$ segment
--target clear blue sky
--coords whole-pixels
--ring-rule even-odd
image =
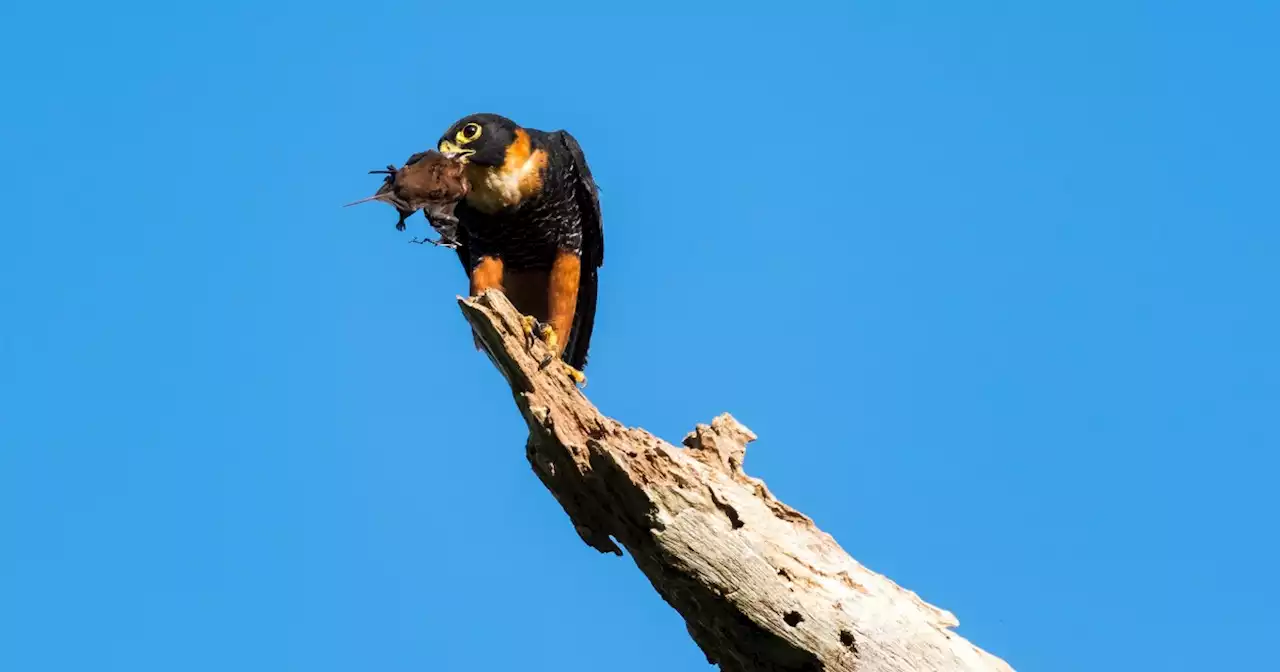
[[[462,114],[494,110],[535,128],[568,128],[583,144],[601,186],[608,243],[588,391],[605,412],[676,442],[695,424],[729,410],[759,434],[746,466],[868,564],[959,616],[961,633],[1025,671],[1255,669],[1280,623],[1276,480],[1280,467],[1280,241],[1276,2],[850,3],[739,9],[752,17],[583,14],[584,7],[481,3],[437,15],[428,3],[70,3],[6,3],[0,11],[0,182],[5,208],[0,280],[0,669],[17,671],[434,670],[710,670],[673,613],[627,559],[599,555],[582,544],[523,458],[524,430],[501,378],[474,348],[454,300],[466,283],[451,252],[410,244],[387,206],[339,207],[378,186],[367,170],[405,159]]]

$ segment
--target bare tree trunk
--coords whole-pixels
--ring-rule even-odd
[[[761,480],[746,475],[742,468],[745,446],[756,437],[727,413],[692,431],[678,449],[642,429],[626,427],[600,413],[555,365],[539,370],[538,361],[546,352],[541,343],[528,350],[518,313],[502,293],[492,290],[472,299],[458,298],[462,309],[493,362],[505,376],[531,433],[526,452],[533,469],[568,514],[582,540],[599,551],[621,555],[623,545],[663,599],[684,617],[689,632],[710,661],[726,672],[833,671],[1012,671],[1011,667],[949,630],[959,624],[955,617],[858,563],[805,515],[776,499]]]

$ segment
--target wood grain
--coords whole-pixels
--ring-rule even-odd
[[[519,315],[500,291],[492,290],[470,299],[459,297],[460,306],[494,364],[505,377],[530,431],[525,453],[535,473],[560,504],[584,542],[601,552],[621,555],[624,548],[661,597],[684,617],[688,631],[710,661],[726,672],[873,671],[955,671],[1012,672],[1011,666],[953,633],[957,618],[854,560],[807,516],[773,497],[764,482],[746,474],[742,468],[746,445],[757,437],[727,413],[695,428],[677,448],[642,429],[627,427],[601,413],[568,378],[554,368],[538,369],[541,344],[526,350]]]

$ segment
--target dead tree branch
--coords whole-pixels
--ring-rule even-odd
[[[458,302],[490,357],[507,380],[531,434],[525,450],[535,473],[560,503],[583,540],[598,551],[620,555],[624,546],[662,598],[683,616],[690,634],[711,662],[726,672],[880,671],[958,671],[1013,672],[1009,665],[950,631],[959,623],[951,613],[925,603],[914,593],[859,564],[809,518],[775,498],[762,481],[743,473],[744,446],[756,437],[727,413],[685,436],[682,450],[641,429],[627,427],[601,414],[556,366],[540,371],[541,343],[528,351],[517,312],[501,292],[493,291]]]

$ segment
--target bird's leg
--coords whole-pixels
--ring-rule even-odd
[[[522,327],[526,340],[526,348],[532,352],[536,340],[542,341],[546,349],[546,353],[539,362],[539,370],[544,369],[557,361],[566,374],[577,384],[585,386],[586,382],[585,374],[559,359],[559,355],[561,348],[558,335],[553,325],[543,322],[532,316],[522,316]]]
[[[548,276],[547,291],[548,321],[550,325],[547,341],[554,357],[567,375],[576,383],[585,386],[586,378],[584,374],[560,357],[563,348],[568,345],[567,341],[571,334],[576,307],[580,278],[580,258],[576,252],[568,250],[560,250],[553,262]],[[540,364],[544,367],[550,364],[552,360],[545,360]],[[560,338],[567,339],[564,343],[560,343]]]
[[[542,340],[549,350],[553,350],[556,339],[554,331],[549,324],[542,322],[532,315],[522,315],[522,329],[525,336],[527,349],[532,350],[536,340]],[[540,364],[540,368],[545,368],[547,359],[554,355],[549,354]]]
[[[507,295],[521,315],[520,319],[526,352],[537,362],[540,371],[554,365],[561,370],[547,372],[556,375],[566,375],[578,384],[585,384],[585,376],[565,360],[565,348],[571,335],[576,300],[578,275],[576,254],[568,253],[559,256],[549,269],[528,269],[513,272],[506,277]],[[542,352],[534,346],[539,340],[546,349]]]
[[[468,295],[473,298],[479,296],[490,288],[505,292],[504,285],[505,275],[504,264],[501,258],[487,255],[482,255],[476,258],[473,250],[471,254]],[[472,329],[474,343],[477,350],[486,350],[480,340],[479,335]]]

